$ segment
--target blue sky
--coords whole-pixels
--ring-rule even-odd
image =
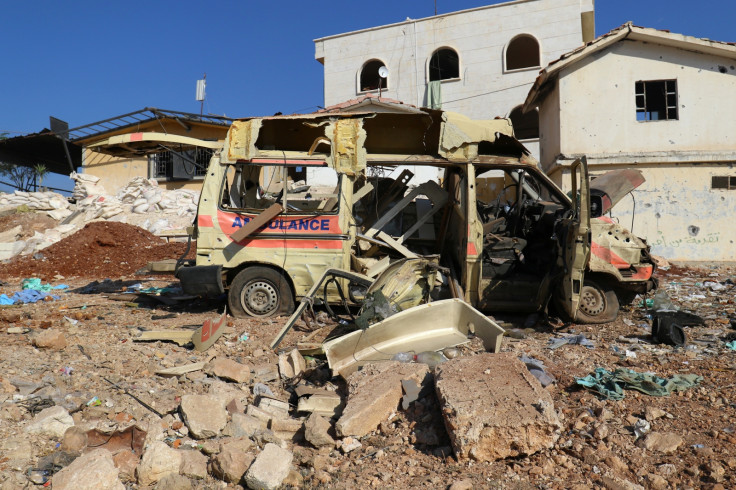
[[[323,103],[321,66],[315,59],[312,39],[434,14],[435,0],[375,0],[359,3],[354,0],[290,0],[263,2],[254,0],[196,2],[191,0],[142,2],[50,1],[5,2],[0,15],[0,44],[3,49],[2,75],[0,79],[0,131],[14,136],[47,128],[49,114],[69,122],[72,128],[150,106],[199,113],[199,102],[194,101],[195,81],[207,72],[207,99],[203,111],[235,117],[311,111]],[[735,0],[711,0],[700,2],[680,0],[597,0],[596,5],[596,34],[601,34],[630,20],[637,25],[722,41],[736,42],[733,24],[736,13]],[[497,3],[490,0],[436,0],[438,14]],[[49,184],[71,187],[67,178]]]

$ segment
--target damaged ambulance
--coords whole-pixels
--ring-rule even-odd
[[[290,313],[327,269],[339,269],[374,278],[399,259],[431,256],[441,273],[433,298],[461,298],[483,312],[536,312],[553,306],[563,316],[582,323],[602,323],[615,319],[620,304],[657,286],[648,245],[603,214],[644,179],[634,170],[595,179],[591,190],[585,161],[576,161],[572,168],[572,192],[567,196],[540,169],[528,152],[513,136],[512,124],[506,119],[479,121],[448,112],[402,106],[400,110],[371,110],[243,119],[231,124],[223,148],[214,153],[205,176],[191,238],[196,241],[196,260],[179,260],[176,273],[185,293],[200,296],[227,293],[231,315],[264,317]],[[360,304],[360,288],[350,287],[348,275],[327,282],[323,291],[328,302]],[[147,133],[134,139],[124,138],[128,147],[163,135]],[[177,137],[177,145],[197,144],[194,138]]]
[[[628,191],[622,181],[636,184],[636,175],[613,176],[602,189],[591,192],[586,164],[580,160],[573,165],[571,198],[542,173],[525,148],[515,139],[509,120],[475,121],[454,113],[420,108],[409,112],[322,113],[237,120],[229,130],[223,149],[212,158],[203,185],[192,238],[196,240],[196,260],[177,269],[185,293],[200,295],[227,292],[230,311],[234,316],[267,316],[289,313],[327,269],[343,269],[374,277],[396,260],[408,257],[437,256],[443,274],[439,297],[459,297],[482,311],[530,312],[543,310],[552,304],[566,317],[584,323],[601,323],[615,319],[621,301],[655,288],[654,269],[647,244],[608,218],[596,218]],[[324,287],[328,301],[357,301],[345,279],[339,279]]]

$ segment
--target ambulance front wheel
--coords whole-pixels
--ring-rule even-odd
[[[268,267],[254,266],[246,268],[238,273],[230,285],[228,296],[228,302],[230,311],[233,316],[239,318],[248,316],[255,317],[267,317],[290,314],[294,309],[294,297],[286,277],[277,271]]]

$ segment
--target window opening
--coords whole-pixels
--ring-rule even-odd
[[[209,148],[196,148],[191,150],[181,151],[165,151],[150,155],[151,168],[153,173],[152,178],[183,179],[191,179],[195,177],[201,177],[205,175],[214,150]]]
[[[736,190],[736,176],[713,176],[711,188],[713,189]]]
[[[265,166],[250,164],[237,164],[228,167],[222,187],[220,206],[225,209],[235,209],[243,211],[260,212],[278,202],[283,205],[286,193],[286,214],[334,214],[338,209],[340,190],[340,177],[334,169],[324,167],[309,169],[301,166]]]
[[[388,88],[388,78],[384,79],[379,76],[379,69],[385,64],[379,60],[370,60],[362,68],[360,76],[360,90],[365,92],[366,91],[378,90],[380,88],[384,89]]]
[[[452,79],[456,79],[460,77],[459,62],[459,57],[456,51],[450,48],[442,48],[434,52],[430,60],[429,73],[429,81],[436,81]]]
[[[516,138],[520,140],[529,139],[539,139],[539,116],[537,108],[524,114],[520,106],[511,111],[509,118],[511,120]]]
[[[662,80],[658,81],[639,81],[635,83],[636,103],[636,111],[637,121],[675,120],[679,119],[678,115],[677,100],[677,84],[676,80]]]
[[[540,67],[540,50],[538,41],[533,37],[529,35],[521,35],[513,39],[508,45],[506,51],[506,70],[514,70],[532,67]]]

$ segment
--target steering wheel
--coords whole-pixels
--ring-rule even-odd
[[[506,185],[498,195],[496,202],[496,206],[498,210],[498,214],[501,215],[501,197],[505,195],[507,190],[514,187],[518,188],[518,183],[513,183]],[[517,201],[514,197],[514,200],[506,200],[506,204],[508,205],[508,209],[505,213],[506,216],[512,216],[512,211],[517,204]]]

